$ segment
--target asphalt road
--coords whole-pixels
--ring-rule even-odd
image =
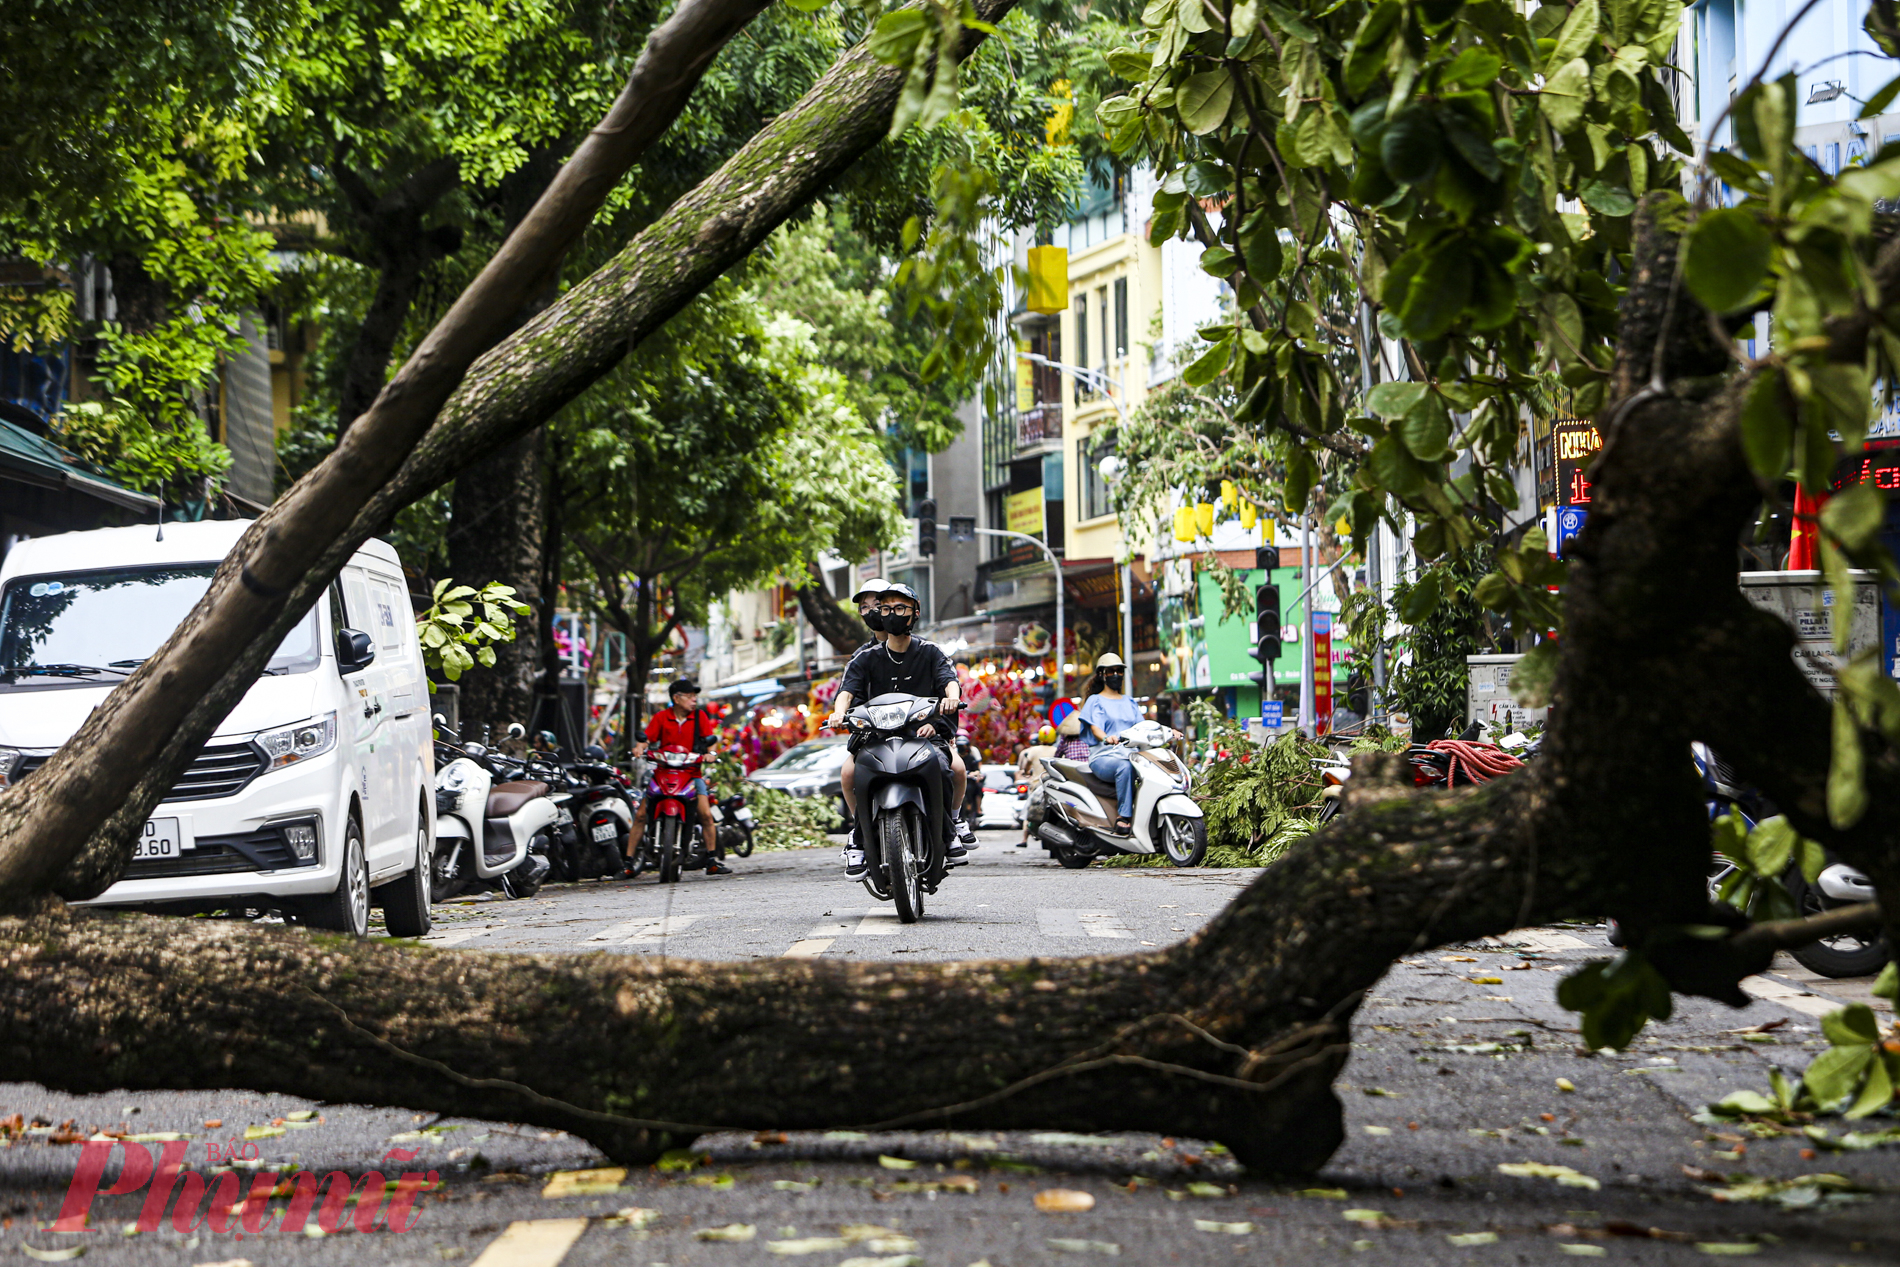
[[[1760,1261],[1814,1264],[1900,1262],[1900,1147],[1829,1153],[1805,1138],[1760,1138],[1690,1120],[1707,1103],[1737,1089],[1765,1089],[1770,1064],[1796,1072],[1820,1044],[1817,1015],[1865,992],[1866,983],[1819,983],[1786,964],[1748,984],[1762,999],[1741,1010],[1690,998],[1624,1055],[1580,1055],[1573,1020],[1552,997],[1564,970],[1606,952],[1599,928],[1529,929],[1495,944],[1437,950],[1397,964],[1364,1005],[1340,1085],[1349,1138],[1320,1177],[1291,1188],[1248,1177],[1198,1140],[979,1132],[707,1137],[687,1169],[559,1177],[607,1163],[578,1139],[503,1122],[443,1121],[396,1107],[337,1105],[245,1093],[56,1094],[28,1084],[0,1083],[0,1119],[19,1112],[26,1129],[0,1147],[0,1256],[70,1254],[115,1264],[477,1264],[481,1267],[679,1267],[792,1261],[822,1267],[952,1267],[1103,1263],[1549,1263],[1575,1256],[1674,1264],[1739,1251]],[[443,908],[434,943],[472,950],[590,951],[703,958],[1086,955],[1134,951],[1186,937],[1257,873],[1061,868],[988,832],[985,846],[930,905],[925,923],[904,928],[840,872],[834,850],[755,855],[733,877],[556,887],[529,901]],[[149,1189],[98,1198],[88,1232],[49,1231],[82,1153],[71,1141],[100,1129],[179,1136],[193,1171],[214,1183],[233,1148],[246,1187],[263,1170],[438,1172],[443,1186],[417,1196],[407,1232],[342,1230],[322,1237],[162,1220],[134,1235]],[[1825,1171],[1855,1191],[1806,1205],[1740,1201],[1735,1175],[1784,1180]],[[288,1203],[259,1203],[264,1226]]]

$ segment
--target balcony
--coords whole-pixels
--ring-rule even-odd
[[[1060,443],[1062,434],[1062,410],[1059,404],[1052,403],[1017,412],[1017,451],[1022,452]]]

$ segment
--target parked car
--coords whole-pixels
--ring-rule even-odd
[[[832,830],[843,831],[848,829],[849,815],[843,800],[840,773],[847,754],[847,739],[842,736],[825,736],[806,741],[787,750],[770,763],[747,776],[749,781],[761,787],[782,791],[798,797],[824,796],[832,799],[837,806],[838,820]]]
[[[982,767],[984,793],[982,818],[978,825],[982,828],[1015,828],[1021,825],[1027,794],[1019,795],[1015,767],[1009,765],[986,763]]]
[[[434,768],[428,695],[417,632],[398,555],[387,543],[372,540],[357,551],[327,595],[288,633],[258,679],[227,716],[148,819],[125,874],[92,903],[191,913],[266,908],[310,925],[363,935],[372,903],[382,905],[390,933],[413,937],[429,931]],[[29,775],[71,736],[116,684],[156,651],[208,588],[213,573],[250,523],[229,521],[133,527],[61,534],[18,542],[0,565],[0,786]]]

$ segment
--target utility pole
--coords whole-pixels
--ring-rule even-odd
[[[1031,535],[1003,530],[975,528],[977,534],[1023,541],[1035,546],[1042,552],[1054,571],[1056,615],[1055,642],[1055,680],[1056,698],[1063,698],[1066,694],[1065,688],[1064,595],[1065,585],[1060,562],[1046,543]]]

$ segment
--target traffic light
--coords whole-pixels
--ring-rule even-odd
[[[1258,546],[1255,552],[1255,569],[1269,571],[1280,567],[1280,556],[1278,548],[1274,546]]]
[[[1282,651],[1280,628],[1281,602],[1279,588],[1271,583],[1256,587],[1256,648],[1251,654],[1265,666],[1279,659]]]
[[[919,555],[926,557],[935,556],[937,544],[937,505],[934,499],[927,498],[918,503]]]

